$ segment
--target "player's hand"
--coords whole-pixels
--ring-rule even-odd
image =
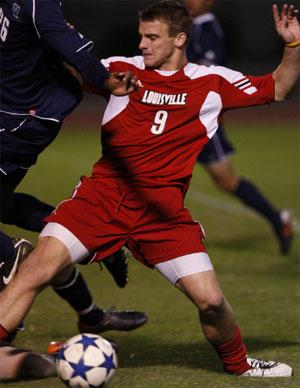
[[[278,7],[275,3],[273,6],[273,13],[276,31],[285,43],[291,43],[300,40],[300,25],[298,20],[297,15],[299,11],[292,5],[284,4],[280,14]]]
[[[107,90],[111,93],[116,96],[124,96],[131,93],[137,89],[137,77],[130,72],[113,72],[115,73],[110,73],[110,74],[109,78],[105,81],[105,86]]]

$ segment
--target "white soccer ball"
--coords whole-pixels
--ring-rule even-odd
[[[114,375],[117,367],[117,358],[115,350],[110,343],[99,335],[91,334],[80,334],[69,339],[58,353],[56,364],[58,375],[67,386],[74,388],[79,388],[100,387],[107,383]]]

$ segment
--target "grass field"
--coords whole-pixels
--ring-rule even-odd
[[[187,204],[195,218],[205,226],[207,237],[207,247],[225,293],[235,311],[251,356],[267,359],[276,359],[290,364],[294,369],[294,376],[288,379],[260,380],[236,378],[224,374],[214,352],[206,342],[198,327],[196,311],[191,303],[154,271],[148,270],[132,259],[129,264],[129,285],[123,290],[118,289],[105,271],[99,272],[97,264],[82,268],[97,302],[105,308],[116,305],[118,309],[134,309],[148,312],[150,323],[135,332],[127,333],[108,333],[107,337],[115,340],[119,345],[119,367],[110,387],[134,388],[205,387],[283,387],[300,386],[300,311],[299,262],[300,258],[299,227],[298,223],[293,247],[288,257],[280,257],[272,231],[265,221],[246,209],[234,199],[217,191],[201,167],[196,166]],[[300,134],[295,125],[286,128],[262,125],[254,127],[231,128],[229,135],[238,152],[234,159],[235,166],[241,175],[251,178],[278,207],[287,207],[294,210],[296,218],[300,220]],[[68,196],[81,174],[89,174],[91,163],[97,159],[99,134],[93,130],[73,131],[66,128],[40,158],[38,165],[30,171],[20,188],[54,204]],[[66,304],[60,302],[51,289],[46,289],[37,299],[26,321],[26,331],[17,337],[16,345],[43,351],[51,340],[63,340],[76,334],[76,317]],[[41,381],[0,384],[1,387],[50,388],[63,386],[57,378]],[[4,230],[14,235],[22,235],[36,241],[35,234],[4,226]]]

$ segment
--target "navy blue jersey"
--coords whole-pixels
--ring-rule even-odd
[[[1,102],[0,111],[14,114],[31,115],[38,118],[61,122],[74,108],[78,103],[82,96],[79,84],[62,66],[63,60],[75,67],[88,82],[100,88],[108,77],[108,73],[99,61],[89,53],[93,43],[76,31],[73,26],[69,25],[64,18],[61,0],[0,0],[0,7],[1,83]]]
[[[208,65],[219,65],[223,66],[225,61],[224,35],[221,27],[215,16],[211,13],[206,13],[193,19],[193,28],[187,50],[187,58],[192,62]]]

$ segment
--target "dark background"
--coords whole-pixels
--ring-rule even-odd
[[[274,28],[272,10],[273,1],[269,0],[217,0],[213,10],[223,26],[227,42],[227,66],[255,74],[260,74],[267,71],[272,71],[280,61],[283,45]],[[138,46],[138,11],[154,2],[147,0],[65,0],[65,17],[75,25],[78,30],[95,42],[93,53],[102,58],[117,55],[133,56],[139,53]],[[292,3],[300,9],[300,1],[296,0]],[[277,4],[282,5],[284,1],[278,1]]]

